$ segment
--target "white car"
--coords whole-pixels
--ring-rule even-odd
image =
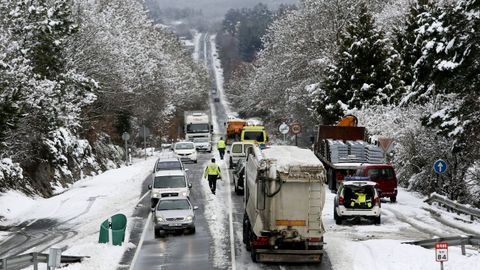
[[[248,149],[254,147],[254,144],[249,142],[235,142],[231,144],[230,150],[227,151],[229,168],[232,169],[234,168],[236,163],[241,159],[245,160],[247,156],[248,152]]]
[[[193,142],[197,151],[205,151],[210,153],[212,150],[212,146],[211,142],[208,138],[204,137],[200,137],[202,138],[195,138],[194,137]]]
[[[377,183],[370,181],[349,180],[349,181],[345,180],[339,187],[334,200],[334,218],[337,225],[340,225],[344,219],[356,217],[361,217],[371,219],[373,220],[374,224],[381,224],[381,206],[379,194],[375,187]]]
[[[157,204],[160,199],[166,197],[180,196],[184,197],[188,197],[190,194],[190,189],[192,186],[188,179],[187,173],[183,170],[163,170],[158,172],[153,176],[152,184],[148,186],[151,191],[151,207],[154,208]]]
[[[182,162],[185,161],[190,161],[196,163],[197,163],[197,152],[195,146],[193,142],[178,142],[173,146],[173,150],[176,155],[180,158]]]

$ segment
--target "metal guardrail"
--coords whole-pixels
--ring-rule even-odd
[[[427,198],[424,202],[430,204],[434,202],[444,205],[447,209],[451,209],[457,212],[462,213],[468,215],[470,215],[472,220],[474,220],[474,218],[480,219],[480,210],[472,207],[455,202],[450,200],[445,197],[435,193],[432,193],[429,198]]]
[[[476,246],[480,248],[480,236],[476,235],[470,235],[466,236],[460,236],[446,237],[442,237],[424,240],[415,241],[411,242],[403,242],[403,244],[408,244],[417,245],[421,246],[425,248],[433,248],[435,247],[435,243],[440,242],[447,242],[449,246],[461,246],[462,255],[466,254],[465,246],[468,245]]]
[[[0,270],[19,270],[27,267],[33,264],[34,270],[38,270],[38,263],[47,263],[49,255],[48,254],[33,252],[35,253],[30,253],[16,256],[7,258],[0,259]],[[79,262],[88,257],[82,256],[69,256],[61,255],[61,263],[75,263]]]

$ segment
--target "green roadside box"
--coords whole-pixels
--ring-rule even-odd
[[[108,243],[109,241],[109,231],[108,233],[109,227],[109,222],[110,221],[106,220],[101,224],[100,228],[99,239],[98,243]]]
[[[117,214],[111,217],[112,243],[114,245],[120,245],[124,242],[125,236],[125,232],[126,228],[127,220],[126,216],[122,214]]]

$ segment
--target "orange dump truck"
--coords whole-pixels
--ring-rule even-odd
[[[226,140],[227,145],[233,141],[239,141],[240,139],[243,127],[246,125],[246,121],[242,119],[231,119],[227,121],[226,126],[226,133],[227,131]]]

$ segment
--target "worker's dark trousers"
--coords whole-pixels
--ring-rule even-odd
[[[220,155],[220,159],[221,157],[222,161],[225,153],[225,148],[218,148],[219,153]]]
[[[214,193],[215,195],[216,185],[217,177],[219,176],[215,175],[208,175],[208,178],[209,186],[213,194]]]

